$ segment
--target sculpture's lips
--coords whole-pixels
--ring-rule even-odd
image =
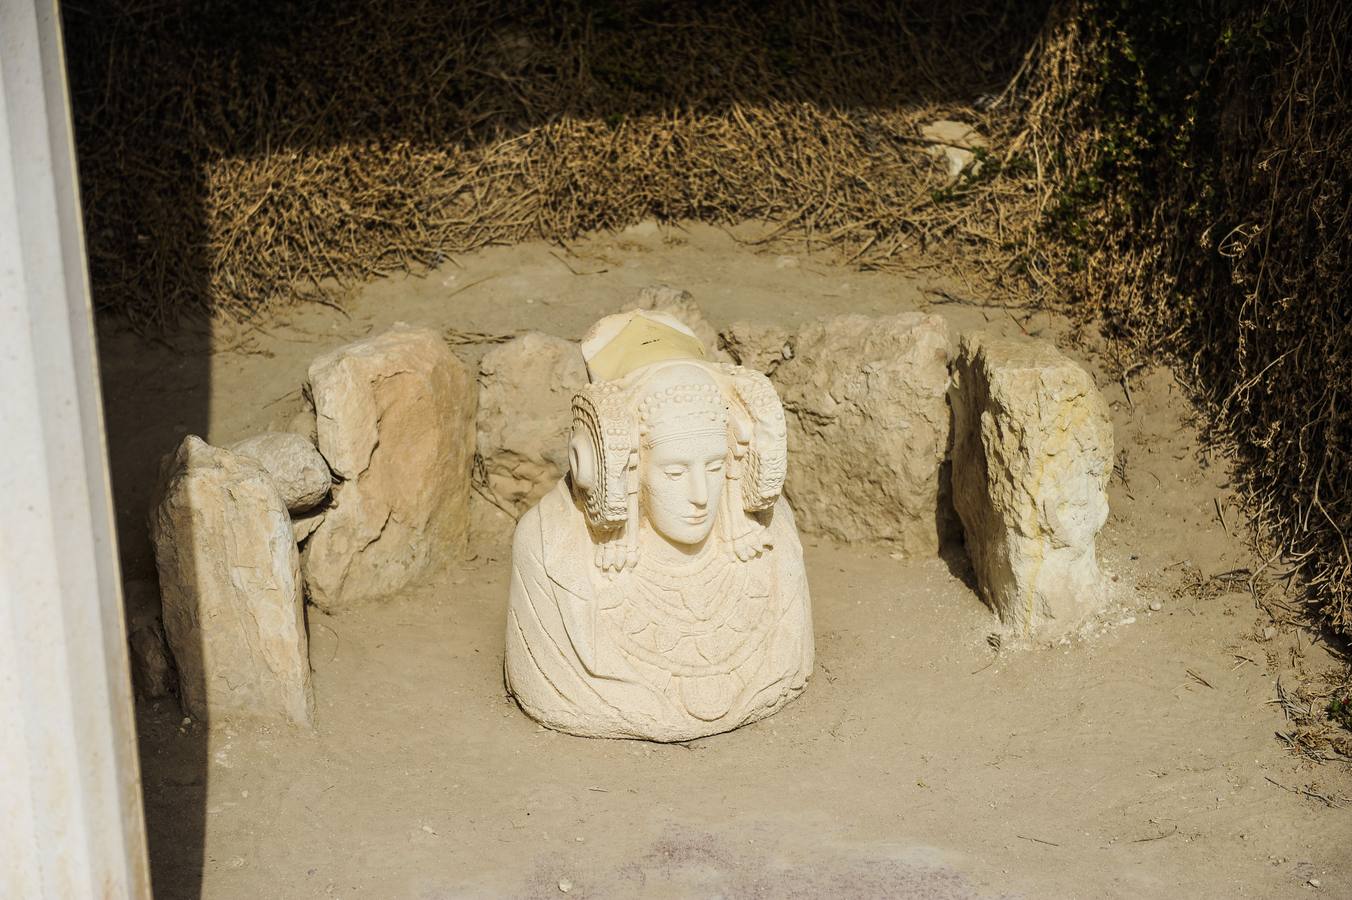
[[[683,517],[685,521],[691,524],[696,525],[702,524],[707,519],[708,515],[707,513],[692,514]]]

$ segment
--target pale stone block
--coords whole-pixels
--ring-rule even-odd
[[[186,711],[202,720],[231,716],[309,724],[313,706],[298,557],[287,510],[269,475],[258,462],[188,436],[164,463],[150,522],[161,590],[164,629],[178,668],[180,693]]]
[[[329,508],[304,545],[305,580],[311,601],[330,612],[388,597],[425,571],[433,560],[462,556],[466,549],[471,471],[474,451],[477,390],[472,371],[450,351],[438,333],[400,324],[381,335],[342,347],[313,361],[309,370],[309,392],[315,408],[319,449],[337,479]]]
[[[669,355],[691,343],[679,324],[652,320],[640,330],[626,330],[633,313],[602,320],[582,344],[590,371],[595,353],[609,353],[611,378],[587,384],[572,398],[571,478],[560,482],[519,520],[514,538],[504,671],[508,688],[529,715],[552,728],[580,735],[680,741],[725,731],[772,714],[803,691],[812,669],[813,641],[809,595],[793,514],[780,495],[786,465],[783,411],[765,376],[731,365]],[[644,353],[614,343],[644,344]]]
[[[964,529],[967,549],[982,595],[1011,633],[1021,636],[1055,637],[1072,629],[1103,604],[1104,588],[1095,550],[1095,538],[1108,516],[1107,487],[1113,464],[1113,436],[1108,407],[1089,373],[1044,341],[963,334],[956,361],[952,396],[955,424],[953,455],[954,502]]]
[[[570,399],[587,381],[587,372],[577,343],[531,331],[487,352],[480,363],[477,424],[478,446],[488,490],[502,506],[518,514],[540,499],[567,472],[569,435],[571,427]]]
[[[843,315],[807,324],[792,341],[792,358],[779,364],[772,376],[787,412],[790,467],[786,492],[804,531],[826,534],[840,541],[877,541],[890,543],[908,555],[929,556],[958,532],[951,513],[947,468],[951,417],[946,396],[949,380],[950,341],[946,320],[934,315],[908,313],[886,316]]]
[[[254,459],[267,470],[290,512],[297,513],[312,509],[328,496],[332,480],[328,466],[312,442],[299,434],[290,432],[266,432],[232,444],[228,449],[237,454]]]

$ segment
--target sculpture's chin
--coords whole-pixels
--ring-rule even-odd
[[[682,521],[672,522],[654,523],[654,530],[669,542],[685,550],[692,550],[696,548],[706,540],[712,530],[712,515],[699,522]]]

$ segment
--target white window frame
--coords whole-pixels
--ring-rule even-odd
[[[57,7],[53,0],[0,0],[0,896],[19,898],[148,898],[149,879],[123,614],[68,97]]]

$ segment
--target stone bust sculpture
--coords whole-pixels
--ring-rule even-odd
[[[519,521],[514,540],[505,661],[506,685],[529,716],[552,728],[579,735],[679,741],[726,731],[772,714],[803,690],[812,669],[813,649],[810,604],[800,545],[791,511],[780,495],[787,464],[783,410],[767,378],[748,369],[707,361],[702,345],[684,325],[660,313],[639,311],[603,318],[581,345],[592,381],[574,396],[569,475]]]

